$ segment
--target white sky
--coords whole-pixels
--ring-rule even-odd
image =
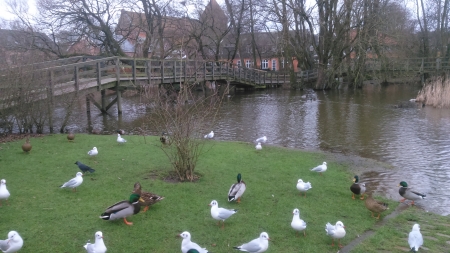
[[[13,14],[9,13],[8,9],[9,9],[7,5],[5,0],[0,0],[0,6],[2,6],[0,9],[0,18],[8,20],[14,19],[15,16]],[[29,7],[29,12],[32,13],[36,13],[37,11],[36,7],[35,6],[35,0],[12,0],[15,1],[20,1],[27,2]],[[61,0],[63,1],[65,0]]]

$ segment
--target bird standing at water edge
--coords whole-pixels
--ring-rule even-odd
[[[198,244],[191,241],[191,236],[189,232],[186,231],[178,235],[179,237],[183,238],[181,245],[181,249],[182,253],[211,253],[205,248],[201,248]]]
[[[0,240],[0,250],[2,250],[2,252],[9,253],[17,252],[18,251],[22,248],[23,244],[23,240],[19,234],[15,231],[10,231],[8,234],[8,238],[5,240]]]
[[[350,189],[352,192],[352,199],[355,199],[355,194],[357,195],[361,195],[360,199],[363,200],[364,198],[364,194],[366,190],[365,184],[363,183],[359,183],[359,176],[355,175],[353,179],[353,183],[354,182],[351,186]]]
[[[73,178],[62,185],[61,184],[60,188],[72,188],[72,191],[76,192],[76,188],[80,185],[82,184],[83,180],[82,176],[84,175],[80,172],[77,172],[75,178]]]
[[[123,138],[122,138],[120,134],[117,134],[118,138],[117,136],[117,140],[118,144],[122,144],[128,142]]]
[[[227,209],[218,207],[218,202],[215,200],[214,200],[208,205],[211,206],[211,216],[216,220],[218,220],[218,226],[220,226],[220,222],[222,219],[222,228],[224,228],[224,221],[230,217],[238,211],[235,209]]]
[[[242,196],[246,189],[246,185],[244,181],[243,181],[240,173],[238,173],[237,178],[237,183],[232,184],[232,185],[229,190],[228,195],[228,200],[229,202],[234,201],[237,199],[237,203],[240,203],[240,197]]]
[[[323,162],[323,164],[311,169],[311,171],[315,172],[319,172],[320,174],[320,175],[327,170],[327,163],[325,162]]]
[[[305,228],[306,230],[306,222],[301,219],[300,218],[300,212],[298,209],[294,209],[293,212],[293,218],[291,223],[291,227],[295,230],[296,230],[296,234],[298,237],[298,231],[303,231],[304,233],[304,237],[306,237]]]
[[[91,173],[95,172],[95,170],[88,166],[78,161],[75,162],[75,163],[82,172],[85,173],[89,171]]]
[[[341,249],[343,247],[340,242],[340,239],[344,237],[346,233],[344,224],[340,221],[338,221],[334,226],[329,223],[326,224],[326,226],[325,230],[327,234],[333,238],[333,241],[331,246],[334,246],[334,240],[337,239],[339,240],[338,245]]]
[[[312,188],[312,187],[310,182],[305,183],[302,179],[299,179],[297,184],[296,187],[300,192],[300,196],[302,191],[303,192],[305,193],[304,197],[306,197],[306,191],[307,191]]]
[[[373,213],[378,213],[378,217],[375,217],[378,220],[382,212],[388,209],[388,204],[377,200],[373,199],[372,194],[369,194],[366,199],[365,201],[365,205],[368,210],[371,211],[372,217],[374,217]]]
[[[259,237],[247,243],[245,243],[240,246],[233,247],[233,248],[244,252],[259,253],[265,252],[268,249],[269,243],[270,238],[266,232],[262,232]]]
[[[84,246],[84,247],[88,253],[105,253],[107,250],[103,240],[103,235],[101,231],[99,231],[95,233],[95,243],[93,244],[90,243],[90,239]]]
[[[8,200],[9,196],[10,198],[10,193],[7,189],[6,185],[6,181],[5,179],[1,179],[0,184],[0,206],[2,206],[3,199],[4,201],[5,199],[8,205],[9,205]]]
[[[421,233],[419,224],[414,224],[412,228],[412,230],[409,234],[408,239],[409,246],[411,250],[411,252],[417,252],[422,245],[423,245],[423,238]]]
[[[400,200],[400,202],[404,202],[407,199],[412,201],[411,205],[414,205],[414,201],[426,198],[426,195],[422,193],[417,192],[412,190],[412,188],[409,188],[406,182],[405,181],[401,181],[399,185],[400,189],[399,190],[399,194],[405,199]]]
[[[123,218],[125,224],[130,225],[134,224],[133,223],[126,220],[127,217],[134,215],[140,212],[140,208],[139,201],[144,203],[144,201],[138,194],[134,193],[130,195],[130,197],[128,201],[126,200],[118,202],[111,206],[106,209],[105,212],[100,215],[100,218],[106,220],[114,220]]]

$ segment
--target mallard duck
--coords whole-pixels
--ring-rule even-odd
[[[28,152],[31,151],[32,147],[32,146],[29,141],[29,138],[27,138],[25,143],[22,145],[22,149],[24,152]]]
[[[67,138],[69,142],[74,140],[75,136],[72,132],[69,132],[67,136]]]
[[[11,253],[19,251],[22,248],[23,244],[23,240],[19,234],[15,231],[10,231],[8,234],[8,238],[5,240],[0,240],[0,249],[1,251],[7,253],[5,252]]]
[[[191,241],[191,236],[189,232],[186,231],[178,235],[182,238],[183,238],[181,245],[181,247],[182,253],[209,253],[209,251],[205,249],[207,248],[202,248],[196,243]]]
[[[296,234],[298,237],[298,231],[303,231],[304,233],[305,238],[306,236],[305,230],[306,228],[306,222],[301,219],[300,218],[300,212],[298,209],[294,209],[293,211],[293,215],[294,215],[291,223],[291,227],[295,230],[296,230]]]
[[[8,199],[10,195],[9,191],[7,189],[6,185],[6,181],[5,179],[1,179],[0,184],[0,206],[2,206],[3,199],[4,201],[5,199],[8,204]]]
[[[103,240],[103,235],[101,231],[97,231],[95,234],[95,243],[93,244],[90,243],[90,239],[84,246],[85,250],[86,248],[87,253],[105,253],[107,250]]]
[[[381,212],[382,212],[388,209],[388,204],[377,200],[373,199],[372,194],[370,194],[366,197],[365,204],[366,208],[370,211],[371,211],[371,216],[374,217],[373,213],[378,213],[378,216],[374,218],[378,219],[380,218]]]
[[[160,139],[160,142],[163,144],[169,144],[169,138],[166,132],[162,132]]]
[[[118,202],[111,206],[106,209],[104,213],[101,214],[99,218],[106,220],[114,220],[123,218],[124,222],[128,225],[132,225],[134,223],[126,221],[126,217],[128,217],[136,214],[140,212],[140,207],[139,202],[144,202],[144,201],[140,196],[139,194],[133,193],[132,195],[131,193],[129,200],[125,200]]]
[[[323,162],[323,164],[318,166],[311,169],[311,171],[315,172],[319,172],[320,174],[320,175],[327,170],[327,163],[325,162]]]
[[[153,193],[147,192],[142,192],[140,183],[138,182],[136,182],[134,186],[134,190],[133,193],[138,193],[143,201],[144,202],[138,203],[142,206],[145,206],[143,212],[146,212],[149,208],[152,205],[164,199],[164,197],[157,195]]]
[[[127,133],[123,130],[123,129],[119,129],[115,131],[119,134],[124,135]]]
[[[351,186],[350,189],[352,192],[352,199],[355,199],[355,194],[357,195],[361,195],[360,199],[362,200],[364,199],[364,195],[366,190],[365,184],[363,183],[359,183],[359,176],[355,175],[353,179],[353,183],[354,182]]]
[[[218,226],[220,226],[220,221],[222,221],[222,228],[224,228],[224,221],[230,217],[238,211],[235,209],[227,209],[218,207],[218,203],[216,200],[212,200],[212,202],[208,205],[211,206],[211,216],[216,220],[218,220]]]
[[[310,182],[304,183],[302,179],[299,179],[297,184],[296,186],[299,191],[300,191],[300,196],[302,191],[303,192],[305,193],[304,197],[306,197],[306,191],[307,191],[312,188],[311,184]]]
[[[400,202],[404,202],[407,199],[412,200],[411,206],[412,205],[414,205],[414,201],[417,200],[426,198],[426,195],[422,193],[417,192],[412,190],[412,188],[408,188],[407,182],[403,181],[399,184],[400,189],[399,190],[399,194],[405,199],[400,200]]]
[[[423,244],[423,238],[421,233],[420,232],[420,228],[419,224],[414,224],[412,230],[409,234],[408,238],[408,242],[411,250],[411,252],[417,252],[419,249]]]
[[[344,224],[340,221],[338,221],[335,226],[334,226],[329,223],[326,224],[326,226],[325,230],[327,233],[327,235],[331,236],[333,239],[332,245],[330,246],[334,246],[334,240],[337,239],[339,240],[338,244],[341,249],[343,247],[340,242],[340,239],[344,237],[346,234],[345,228]]]
[[[241,179],[241,175],[242,174],[238,173],[237,178],[237,183],[232,184],[232,185],[229,190],[228,195],[228,200],[229,202],[234,201],[237,199],[237,203],[240,203],[240,199],[241,197],[244,193],[246,189],[246,183]]]

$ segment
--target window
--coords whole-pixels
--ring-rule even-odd
[[[268,69],[268,61],[269,60],[265,59],[262,61],[261,68],[262,69]]]
[[[276,64],[277,66],[276,61],[275,59],[272,59],[272,70],[276,70]]]
[[[246,67],[248,68],[252,67],[252,62],[249,60],[247,60],[246,63]]]
[[[238,60],[237,62],[237,66],[240,67],[241,67],[241,60]]]

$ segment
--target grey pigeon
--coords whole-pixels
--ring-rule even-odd
[[[95,172],[95,170],[88,166],[78,161],[75,162],[75,163],[83,173],[86,173],[88,171],[91,173]]]

